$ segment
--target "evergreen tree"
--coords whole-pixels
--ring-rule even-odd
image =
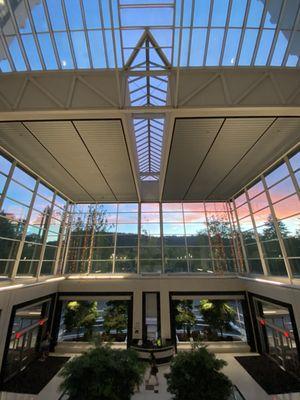
[[[196,322],[196,318],[192,310],[193,308],[193,301],[189,300],[184,300],[186,301],[181,301],[177,304],[176,308],[176,312],[175,319],[177,328],[179,329],[183,328],[184,332],[184,334],[187,334],[189,338],[190,337],[192,328],[195,324]]]
[[[89,340],[92,336],[93,332],[93,326],[95,325],[98,315],[97,304],[96,302],[84,301],[76,302],[78,301],[72,301],[67,304],[65,313],[64,318],[64,323],[67,331],[70,332],[74,329],[78,330],[77,331],[77,338],[79,338],[80,328],[84,328],[84,338]]]
[[[199,305],[199,309],[202,315],[204,322],[208,324],[212,330],[220,331],[221,336],[223,339],[223,333],[226,328],[230,328],[230,322],[235,322],[235,310],[227,304],[227,302],[220,300],[211,300],[203,299]]]
[[[128,306],[127,302],[120,300],[113,300],[107,302],[107,307],[104,312],[103,319],[104,317],[104,322],[103,326],[106,334],[110,334],[111,330],[115,330],[117,334],[121,334],[123,330],[127,329],[128,319]]]

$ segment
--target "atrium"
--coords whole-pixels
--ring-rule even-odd
[[[0,386],[0,391],[39,358],[42,339],[49,331],[53,354],[78,353],[78,342],[85,348],[83,327],[65,327],[71,303],[96,305],[97,317],[93,329],[122,347],[148,348],[159,339],[163,360],[174,352],[191,347],[192,341],[202,338],[215,353],[240,354],[261,354],[294,379],[300,380],[300,14],[300,0],[0,0]],[[204,299],[224,303],[233,310],[235,317],[227,331],[214,336],[201,310]],[[122,329],[107,331],[109,310],[117,302],[124,304],[126,324]],[[244,368],[237,363],[237,380],[233,382],[246,400],[284,399],[248,393],[238,379]],[[192,326],[178,323],[178,314],[187,305],[194,318]],[[300,399],[300,388],[292,399]]]

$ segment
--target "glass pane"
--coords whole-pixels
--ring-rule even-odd
[[[78,31],[74,32],[71,32],[74,50],[77,63],[77,67],[81,69],[89,69],[90,67],[89,57],[87,47],[85,35],[83,31]]]
[[[27,187],[32,190],[33,190],[35,186],[36,180],[24,171],[18,167],[15,167],[12,178],[16,181]]]
[[[255,184],[249,188],[248,189],[248,194],[250,199],[256,196],[260,193],[264,191],[264,187],[262,182],[260,180],[259,182]]]
[[[47,33],[43,33],[37,35],[42,54],[45,64],[47,70],[54,70],[58,68],[58,67],[50,35]]]
[[[47,199],[51,202],[53,198],[53,191],[41,183],[39,183],[38,190],[38,192],[37,193]]]
[[[239,60],[238,65],[243,66],[247,66],[251,64],[252,59],[258,33],[258,29],[246,29],[245,31],[244,38],[242,46],[242,48]]]
[[[211,25],[214,27],[224,27],[226,22],[228,6],[229,0],[215,0],[213,9]]]
[[[49,213],[51,207],[51,203],[47,200],[37,195],[35,199],[33,207],[34,209],[39,211],[43,213]]]
[[[300,257],[300,216],[293,217],[279,221],[278,222],[279,227],[285,246],[288,256],[293,257]]]
[[[8,48],[14,64],[17,71],[26,71],[27,69],[20,47],[18,40],[16,36],[12,36],[10,37],[6,37],[6,40]]]
[[[0,259],[4,260],[14,260],[16,256],[19,245],[19,241],[8,240],[0,238]]]
[[[241,33],[241,29],[229,29],[227,34],[225,47],[222,65],[226,66],[230,66],[235,65],[236,61],[236,57],[240,40]]]
[[[247,201],[245,193],[242,193],[241,195],[236,198],[235,198],[234,202],[236,207],[238,207]]]
[[[10,218],[10,219],[19,220],[25,222],[27,215],[28,211],[28,207],[24,206],[6,198],[3,203],[2,207],[1,214]]]
[[[91,264],[91,272],[94,273],[112,273],[112,262],[108,261],[93,261]]]
[[[264,2],[262,2],[259,0],[251,0],[251,2],[248,16],[247,23],[247,27],[259,27],[259,25],[260,25],[264,7]]]
[[[169,260],[165,260],[165,272],[168,273],[172,273],[187,272],[188,270],[188,265],[186,260],[175,260],[167,259]]]
[[[12,164],[11,163],[11,162],[1,155],[0,156],[0,171],[5,174],[8,175],[9,172]]]
[[[183,209],[185,214],[189,214],[190,212],[194,213],[195,212],[200,212],[205,210],[204,205],[204,203],[183,203]],[[166,210],[164,211],[169,211],[167,210]],[[171,211],[173,211],[172,209]],[[179,210],[180,212],[180,209]]]
[[[160,222],[160,214],[154,213],[142,213],[141,216],[141,222],[144,223],[155,223]]]
[[[269,205],[266,194],[264,193],[261,194],[254,198],[250,201],[251,203],[252,211],[255,212],[264,208],[268,206]]]
[[[16,200],[26,205],[30,205],[33,193],[29,190],[25,188],[17,183],[13,181],[11,181],[8,188],[7,192],[7,196],[12,199]]]
[[[114,257],[114,248],[107,247],[105,248],[93,248],[92,252],[92,256],[93,260],[112,260]]]
[[[236,209],[237,214],[239,219],[243,218],[244,217],[249,215],[250,213],[249,207],[247,202],[246,204],[243,205]]]
[[[34,0],[29,0],[29,3],[32,16],[33,19],[36,32],[46,32],[49,30],[45,14],[44,8],[42,3],[38,3]]]
[[[157,259],[159,260],[141,260],[140,263],[140,269],[141,273],[161,273],[162,267],[162,265],[161,260]]]
[[[85,18],[88,30],[89,29],[93,29],[102,27],[101,26],[99,4],[98,0],[83,0],[83,4],[84,8]]]
[[[56,0],[46,0],[47,6],[49,12],[51,23],[53,30],[64,30],[66,29],[65,22],[61,5],[61,2]]]
[[[183,221],[183,215],[182,213],[170,212],[164,212],[163,215],[163,219],[164,223],[168,223],[172,222],[181,223],[182,225]]]
[[[263,270],[261,262],[259,259],[249,259],[248,262],[250,273],[259,274],[263,274]]]
[[[268,188],[280,180],[289,175],[288,169],[285,163],[282,164],[270,173],[265,177]]]
[[[25,242],[23,248],[21,258],[21,260],[39,260],[42,246],[39,244],[33,243],[29,243]]]
[[[269,208],[270,207],[267,207],[262,210],[257,212],[253,215],[255,222],[256,226],[258,227],[264,224],[270,220],[272,220],[271,212]]]
[[[192,260],[194,261],[189,261],[190,268],[190,272],[200,273],[203,272],[208,272],[212,273],[213,271],[212,261],[208,260]]]
[[[286,179],[277,184],[270,189],[269,190],[270,196],[273,203],[274,203],[291,194],[295,193],[295,187],[291,179],[292,178],[286,178]]]
[[[69,26],[71,30],[83,29],[83,24],[82,20],[81,11],[79,0],[64,0]]]
[[[73,61],[70,48],[69,41],[68,37],[66,32],[55,32],[55,39],[58,52],[62,69],[73,69],[74,67]]]
[[[21,260],[19,263],[18,268],[17,275],[27,275],[32,276],[36,274],[39,262],[30,260],[30,261],[25,260]]]
[[[24,46],[28,61],[29,61],[30,66],[31,70],[41,70],[42,68],[41,62],[39,56],[33,35],[22,35],[23,46]]]
[[[115,273],[136,273],[137,271],[137,264],[135,260],[126,261],[122,260],[121,261],[117,260],[116,259],[115,266]]]
[[[41,271],[41,275],[50,275],[54,274],[55,261],[51,260],[53,261],[43,261]]]
[[[161,257],[161,248],[159,247],[141,247],[140,252],[140,258],[143,259],[160,259]]]
[[[206,66],[215,66],[219,65],[221,49],[222,47],[224,33],[224,29],[211,29],[210,32],[208,49],[207,51]]]
[[[285,266],[284,260],[282,259],[269,259],[267,260],[266,260],[268,267],[270,271],[271,275],[280,276],[287,276],[287,272]]]
[[[8,217],[9,218],[5,218],[1,216],[0,217],[0,236],[6,238],[16,239],[20,240],[22,236],[24,229],[24,224],[20,222],[17,222]]]
[[[274,207],[275,212],[276,216],[278,219],[282,219],[295,214],[298,214],[300,209],[300,204],[299,199],[297,195],[294,195],[290,197],[275,204]]]

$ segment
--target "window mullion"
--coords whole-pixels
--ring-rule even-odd
[[[25,240],[26,239],[27,231],[32,212],[34,203],[36,198],[38,186],[41,180],[37,179],[31,200],[28,212],[24,226],[24,230],[23,231],[21,240],[18,249],[16,256],[15,262],[12,270],[10,276],[11,279],[15,279],[16,276],[23,249]]]

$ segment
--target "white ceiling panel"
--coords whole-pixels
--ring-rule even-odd
[[[165,181],[164,193],[163,197],[166,199],[183,199],[194,176],[204,159],[218,132],[224,121],[224,118],[193,118],[191,119],[177,119],[175,122],[166,176]]]
[[[70,121],[48,121],[38,122],[26,122],[25,125],[36,138],[36,139],[42,143],[61,165],[72,174],[72,175],[91,196],[94,200],[101,193],[103,200],[115,200],[115,196],[107,184],[78,134]]]
[[[277,118],[271,117],[248,117],[226,118],[222,125],[222,119],[213,118],[181,119],[176,121],[174,130],[165,182],[163,201],[177,201],[181,200],[194,201],[206,199],[215,200],[227,199],[247,183],[299,141],[300,137],[300,118],[294,117],[287,117]],[[206,126],[210,120],[212,124],[217,121],[220,129],[216,129],[213,141],[208,145],[209,140],[199,128],[202,120]]]
[[[41,143],[35,139],[33,135],[19,122],[6,122],[0,123],[0,145],[18,159],[59,190],[72,199],[78,199],[78,201],[91,201],[92,199],[89,195],[63,167],[55,159]]]
[[[99,167],[112,190],[120,201],[137,201],[137,195],[127,147],[123,131],[123,128],[120,120],[93,120],[89,121],[74,121],[74,125],[85,143],[93,158]]]
[[[240,160],[245,154],[268,128],[274,120],[274,118],[231,118],[226,120],[205,160],[192,183],[190,190],[186,195],[186,200],[193,200],[197,198],[207,198],[221,180]]]
[[[243,159],[238,164],[219,184],[209,198],[216,198],[223,197],[228,198],[253,179],[260,173],[278,159],[293,146],[300,141],[300,118],[290,117],[292,118],[278,118],[271,127],[251,149]]]

